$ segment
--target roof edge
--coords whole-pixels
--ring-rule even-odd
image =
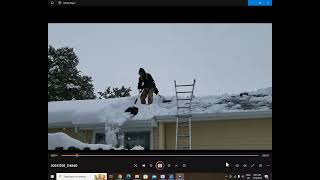
[[[272,118],[272,110],[258,110],[256,111],[234,112],[211,113],[201,114],[192,114],[193,121],[198,121],[217,120],[228,120],[241,119],[268,118]],[[126,125],[133,124],[140,124],[144,126],[148,124],[154,127],[157,122],[175,122],[176,120],[176,115],[162,115],[160,116],[154,116],[153,118],[144,120],[129,120],[125,123]],[[63,128],[74,127],[91,127],[104,126],[105,124],[100,122],[98,123],[78,124],[74,124],[71,122],[60,122],[58,123],[48,123],[48,128],[60,128],[65,127]],[[148,121],[151,123],[146,123]]]
[[[258,110],[260,111],[256,111],[236,112],[227,112],[217,113],[197,114],[192,114],[193,121],[197,121],[216,120],[221,120],[240,119],[245,119],[264,118],[272,118],[272,110],[262,110],[264,111]],[[176,120],[176,115],[168,115],[164,116],[156,116],[154,117],[155,121],[160,122],[175,122]]]

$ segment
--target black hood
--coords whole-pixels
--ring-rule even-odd
[[[140,68],[139,71],[139,73],[144,73],[145,74],[146,73],[144,69],[142,68]]]

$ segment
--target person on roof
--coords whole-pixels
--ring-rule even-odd
[[[145,72],[146,71],[142,68],[140,68],[139,71],[139,77],[138,88],[141,94],[140,96],[141,104],[146,104],[146,98],[148,98],[148,103],[149,105],[153,103],[153,93],[158,94],[158,91],[155,84],[154,80],[150,74]]]

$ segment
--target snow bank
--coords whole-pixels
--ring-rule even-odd
[[[64,150],[68,149],[69,147],[73,147],[78,148],[81,150],[86,147],[90,148],[90,150],[96,150],[102,148],[100,149],[107,150],[113,149],[116,150],[123,150],[124,148],[123,146],[116,148],[111,145],[101,144],[89,144],[83,143],[80,141],[72,138],[64,133],[60,132],[58,133],[48,133],[48,150],[53,150],[57,147],[63,147]],[[130,150],[144,150],[144,148],[142,146],[138,145],[139,146],[135,146]]]
[[[60,132],[58,133],[48,133],[48,150],[53,150],[57,147],[64,147],[62,148],[67,149],[70,147],[75,147],[81,149],[88,147],[92,150],[95,150],[101,148],[105,150],[109,150],[113,147],[111,145],[99,144],[89,144],[83,143],[80,141],[72,138],[64,133]]]

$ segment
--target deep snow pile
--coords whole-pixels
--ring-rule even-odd
[[[65,122],[72,122],[73,124],[100,123],[104,123],[108,122],[111,124],[116,124],[120,125],[126,121],[129,115],[123,112],[128,107],[133,105],[134,97],[126,97],[122,98],[115,98],[104,100],[100,99],[94,100],[78,100],[64,101],[48,102],[48,123]]]
[[[136,97],[132,97],[116,98],[104,100],[82,100],[66,101],[48,102],[48,123],[71,122],[74,124],[93,123],[102,123],[111,124],[115,126],[121,126],[130,116],[129,114],[124,112],[128,107],[132,106]],[[192,114],[213,113],[241,111],[252,111],[272,109],[272,87],[261,89],[256,91],[246,92],[241,94],[226,94],[214,96],[210,96],[194,97],[192,104]],[[177,110],[177,104],[175,96],[171,97],[166,97],[166,99],[171,99],[172,101],[168,103],[163,103],[159,96],[154,96],[154,103],[150,105],[141,105],[139,100],[135,106],[139,108],[138,114],[131,119],[136,120],[144,120],[153,118],[154,116],[169,115],[175,115]],[[188,105],[184,103],[179,105]]]
[[[138,145],[139,146],[135,146],[130,150],[144,150],[144,148],[142,146]]]
[[[221,97],[219,102],[216,104],[221,104],[225,105],[226,109],[229,110],[253,110],[268,109],[272,109],[272,88],[266,88],[264,89],[259,89],[256,91],[248,92],[244,92],[237,95],[228,95],[225,97]]]
[[[78,149],[82,150],[84,148],[90,148],[90,150],[96,150],[102,148],[100,149],[107,150],[113,149],[117,150],[121,150],[125,149],[123,147],[117,148],[113,147],[112,145],[100,144],[89,144],[83,143],[78,140],[72,138],[64,133],[60,132],[58,133],[48,133],[48,150],[53,150],[57,147],[64,147],[62,148],[66,150],[70,147],[80,148]],[[136,146],[131,149],[132,150],[144,150],[144,148],[140,146]]]

